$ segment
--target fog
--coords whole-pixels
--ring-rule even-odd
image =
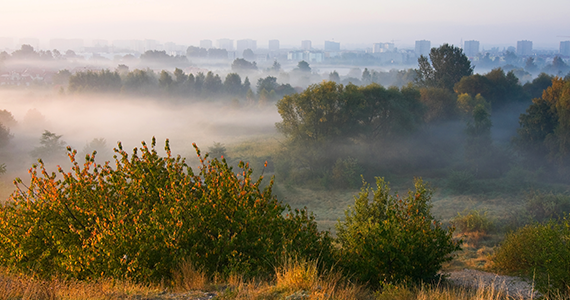
[[[215,142],[228,144],[250,139],[255,136],[271,135],[275,133],[275,123],[281,119],[274,106],[264,108],[252,107],[233,107],[203,102],[175,105],[167,103],[160,99],[127,97],[103,95],[93,96],[62,95],[48,91],[0,91],[0,108],[5,109],[12,113],[18,124],[9,128],[13,136],[8,147],[4,151],[11,152],[10,161],[5,161],[8,174],[4,177],[21,176],[30,167],[35,160],[29,153],[36,147],[40,146],[39,142],[44,129],[61,136],[61,140],[81,153],[85,146],[94,139],[104,138],[108,147],[104,159],[109,159],[119,140],[130,154],[132,148],[141,146],[141,140],[149,143],[154,136],[157,140],[157,148],[163,155],[164,141],[170,139],[172,152],[187,157],[194,157],[195,153],[191,143],[196,143],[202,150],[206,150]]]

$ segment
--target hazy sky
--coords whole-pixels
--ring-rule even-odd
[[[394,41],[399,47],[412,46],[415,40],[427,39],[432,41],[432,46],[446,42],[458,45],[461,40],[479,40],[483,47],[492,45],[515,46],[518,40],[533,40],[535,48],[547,47],[558,48],[560,40],[570,40],[570,0],[521,1],[517,0],[482,0],[476,1],[454,0],[392,0],[388,1],[370,0],[290,0],[282,1],[260,0],[242,0],[238,1],[220,0],[23,0],[15,1],[1,0],[0,21],[0,37],[38,37],[45,46],[50,38],[84,38],[88,44],[91,39],[150,39],[187,45],[197,45],[200,39],[215,40],[221,38],[239,39],[250,38],[258,41],[258,47],[266,47],[269,39],[279,39],[282,45],[300,45],[301,40],[312,40],[314,46],[322,45],[325,40],[336,40],[343,46],[352,44],[371,45],[371,43]]]

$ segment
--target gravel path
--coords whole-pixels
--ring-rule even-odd
[[[448,280],[458,285],[476,288],[484,286],[487,287],[491,287],[511,297],[522,299],[537,299],[540,295],[533,287],[531,283],[529,283],[518,277],[500,275],[492,273],[468,269],[465,269],[461,271],[453,271],[446,274],[449,274]]]

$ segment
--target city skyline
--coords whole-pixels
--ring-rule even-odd
[[[198,3],[193,1],[169,0],[163,1],[149,0],[135,1],[87,0],[83,1],[59,0],[48,1],[24,0],[6,3],[0,13],[0,26],[11,30],[2,32],[2,36],[21,38],[34,37],[42,39],[42,45],[51,39],[68,39],[81,38],[85,40],[102,39],[111,40],[136,39],[153,39],[187,45],[199,45],[200,40],[216,40],[225,38],[234,40],[251,39],[258,41],[258,47],[266,47],[269,40],[279,40],[282,47],[299,45],[301,40],[312,40],[314,47],[322,46],[325,41],[341,42],[341,47],[369,47],[374,43],[394,42],[399,48],[413,48],[416,40],[430,40],[433,46],[448,43],[460,46],[465,40],[479,40],[482,48],[516,46],[516,42],[522,40],[533,41],[533,49],[558,48],[560,41],[570,40],[565,13],[570,10],[570,2],[561,0],[545,0],[539,8],[521,4],[512,0],[499,1],[482,0],[475,6],[445,0],[417,3],[411,0],[386,3],[364,0],[353,2],[315,0],[310,2],[290,1],[286,7],[257,0],[247,0],[238,4],[225,0]]]

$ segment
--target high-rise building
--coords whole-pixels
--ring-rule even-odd
[[[312,48],[312,42],[309,40],[304,40],[301,42],[301,46],[302,50],[311,50]]]
[[[223,38],[225,39],[219,39],[217,40],[217,44],[218,48],[227,50],[228,51],[234,51],[233,40]]]
[[[201,40],[200,43],[200,48],[203,48],[208,49],[213,48],[213,44],[211,40]]]
[[[373,53],[378,53],[389,52],[394,51],[395,48],[393,43],[374,43],[373,46]]]
[[[564,56],[570,56],[570,41],[561,41],[560,44],[560,54]]]
[[[427,40],[421,40],[415,42],[415,53],[418,57],[422,55],[427,57],[429,54],[431,50],[431,42]]]
[[[280,44],[279,40],[270,40],[269,43],[269,50],[272,51],[278,51],[280,48]]]
[[[479,48],[480,44],[479,41],[471,40],[470,41],[466,41],[465,40],[463,49],[464,53],[466,56],[471,58],[477,56],[479,52]]]
[[[332,41],[325,41],[325,51],[340,51],[340,43]]]
[[[524,41],[518,41],[517,43],[516,54],[520,56],[527,56],[532,55],[532,51],[533,45],[532,41],[522,40]]]
[[[250,39],[245,39],[241,40],[238,40],[236,44],[237,51],[240,55],[245,49],[256,50],[257,48],[257,41]]]

